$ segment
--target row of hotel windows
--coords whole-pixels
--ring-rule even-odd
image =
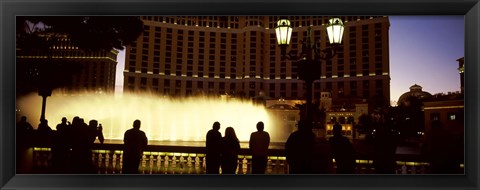
[[[263,27],[274,28],[280,16],[268,16],[268,21],[264,19],[267,17],[261,16],[245,16],[241,17],[237,16],[142,16],[141,19],[146,20],[174,24],[192,26],[210,27],[227,28],[236,28],[250,26],[259,26]],[[288,18],[292,23],[293,27],[316,25],[321,25],[326,24],[331,17],[317,16],[289,16]],[[373,16],[339,16],[345,22],[361,20],[372,19],[379,16],[371,17]],[[238,24],[243,21],[242,25]]]
[[[117,59],[116,55],[112,53],[108,53],[104,51],[100,51],[86,52],[79,50],[65,50],[61,51],[52,51],[50,56],[55,57],[84,57],[101,58],[105,58],[107,57],[112,59],[115,60]],[[29,57],[36,56],[48,56],[42,51],[34,51],[36,50],[22,51],[17,51],[16,57],[17,56],[31,56]]]
[[[89,81],[92,81],[92,84],[100,86],[104,86],[104,84],[112,84],[115,82],[114,79],[114,65],[102,61],[100,62],[86,62],[82,64],[82,72],[80,76],[74,76],[74,80],[77,84],[81,84],[83,83],[86,87],[89,83]],[[96,74],[98,73],[99,75]]]
[[[172,45],[172,40],[176,40],[172,36],[175,31],[176,33],[176,39],[178,47],[183,45],[182,41],[184,40],[190,42],[188,46],[193,48],[193,42],[197,42],[195,39],[195,32],[190,30],[189,29],[187,37],[183,35],[183,30],[179,30],[170,28],[166,28],[166,35],[165,39],[168,45]],[[361,44],[367,44],[372,37],[376,43],[376,48],[381,48],[382,32],[381,24],[376,22],[375,26],[374,35],[369,35],[368,25],[362,25],[362,33]],[[220,36],[220,44],[227,44],[227,33],[221,32],[212,32],[198,31],[199,36],[198,43],[205,43],[206,34],[209,34],[209,43],[216,43],[217,35],[218,33]],[[357,42],[356,33],[356,26],[350,26],[349,40],[348,43],[354,46]],[[250,41],[255,43],[257,36],[261,38],[263,37],[265,32],[255,31],[250,31]],[[162,27],[155,27],[155,44],[160,44],[161,40],[161,35]],[[143,38],[143,42],[149,42],[150,34],[150,26],[144,26]],[[292,35],[292,42],[298,42],[298,33],[302,33],[304,37],[307,35],[307,31],[301,31],[299,32],[295,31]],[[228,38],[230,43],[235,44],[237,43],[237,33],[228,33],[229,34]],[[314,32],[314,39],[321,39],[322,32],[319,29]],[[274,33],[270,31],[270,40],[271,44],[276,44],[276,37]],[[144,48],[148,48],[148,44],[144,44]],[[292,48],[296,48],[294,43]],[[242,34],[246,36],[247,32]],[[131,45],[134,47],[136,45]]]
[[[218,67],[218,71],[215,71],[215,68],[213,64],[208,67],[200,66],[196,67],[198,71],[193,71],[193,66],[189,65],[186,66],[186,70],[181,69],[185,66],[176,64],[175,70],[172,69],[171,64],[165,64],[165,68],[163,71],[162,75],[166,75],[183,76],[193,77],[195,75],[198,77],[202,77],[207,76],[211,78],[217,77],[222,78],[226,78],[227,75],[231,78],[244,77],[248,76],[250,78],[256,77],[265,78],[263,70],[263,67],[257,70],[253,67],[250,68],[249,72],[247,72],[244,67],[243,70],[237,72],[237,68],[235,66],[231,66],[229,70],[231,72],[227,72],[228,67],[222,66]],[[356,70],[356,66],[350,66],[350,72],[345,72],[343,66],[338,66],[336,72],[333,72],[331,66],[327,66],[324,77],[329,78],[337,78],[361,76],[380,76],[385,74],[382,69],[381,64],[377,64],[374,72],[371,72],[367,63],[362,66],[362,70],[358,71]],[[292,78],[295,79],[297,78],[297,67],[293,65],[289,75],[285,66],[281,66],[278,75],[272,67],[270,70],[270,72],[267,76],[271,79],[279,78],[282,79]],[[160,69],[157,63],[154,64],[154,68],[150,70],[146,67],[142,67],[138,72],[142,73],[153,74],[160,74]],[[128,72],[137,72],[136,66],[132,66],[128,68]],[[207,70],[206,72],[205,67]],[[241,74],[237,73],[240,72]]]
[[[430,116],[432,121],[435,122],[439,122],[440,120],[440,113],[431,113]],[[447,119],[451,121],[454,121],[458,119],[457,116],[458,118],[458,113],[448,113],[447,115]]]
[[[166,29],[166,40],[173,40],[172,34],[175,33],[177,38],[175,39],[178,41],[184,40],[184,35],[184,30],[179,29],[167,28],[163,28],[158,26],[154,28],[155,30],[155,34],[154,39],[161,39],[161,32]],[[226,32],[212,32],[198,31],[199,37],[198,41],[203,42],[205,41],[206,34],[209,34],[210,42],[216,42],[217,34],[219,34],[220,40],[222,44],[226,43],[227,36]],[[382,27],[381,23],[374,24],[373,38],[377,41],[381,41],[382,37]],[[361,43],[368,43],[368,39],[373,37],[369,35],[369,25],[362,25],[362,36]],[[357,26],[351,26],[346,29],[349,29],[349,43],[354,44],[356,43],[356,30]],[[143,39],[144,42],[147,42],[150,37],[150,26],[144,26]],[[251,41],[255,41],[257,36],[262,37],[265,32],[255,31],[251,31],[249,32],[251,39]],[[307,35],[307,31],[294,31],[292,37],[292,42],[297,42],[298,33],[302,33],[304,37]],[[195,31],[188,30],[188,34],[185,38],[189,41],[194,41]],[[235,43],[237,38],[237,33],[228,33],[229,35],[230,42]],[[322,33],[319,29],[314,32],[314,38],[320,39]],[[270,32],[270,39],[276,39],[274,32]],[[245,36],[249,33],[243,33]],[[156,43],[160,43],[160,41],[156,41]]]
[[[197,88],[204,88],[213,89],[217,84],[221,92],[227,90],[226,86],[231,90],[235,90],[237,85],[242,85],[247,82],[235,82],[201,81],[179,80],[168,79],[152,78],[140,77],[140,86],[143,87],[150,86],[154,88],[163,87],[168,89],[171,87],[182,88],[182,83],[183,81],[186,89],[193,89],[193,83],[197,83]],[[350,95],[359,95],[357,89],[361,84],[363,87],[363,97],[370,97],[370,85],[371,81],[367,80],[362,81],[352,81],[348,82],[350,91]],[[273,90],[277,88],[278,91],[284,92],[287,90],[287,86],[291,89],[292,93],[296,94],[299,86],[303,88],[303,84],[300,82],[293,82],[289,83],[279,83],[278,88],[276,83],[269,83],[269,89]],[[315,82],[314,85],[316,93],[315,97],[320,97],[320,91],[329,91],[334,90],[333,83],[331,82],[326,82],[324,87],[322,89],[319,82]],[[384,80],[379,79],[374,81],[376,95],[379,95],[383,93],[384,84]],[[256,89],[257,85],[261,89],[265,88],[263,82],[248,82],[244,89]],[[336,87],[335,88],[340,96],[345,95],[344,92],[346,82],[341,81],[336,83]],[[127,86],[135,86],[135,81],[137,77],[131,76],[127,78]],[[151,80],[151,84],[148,83],[147,80]],[[208,84],[208,86],[204,86],[204,84]],[[163,82],[163,84],[159,83]]]
[[[196,94],[200,94],[219,95],[227,93],[233,95],[237,95],[251,97],[256,97],[260,93],[254,90],[241,91],[237,91],[233,90],[227,91],[223,88],[217,91],[213,89],[209,88],[204,90],[197,88],[194,89],[190,88],[186,88],[184,92],[179,88],[173,88],[165,87],[161,89],[157,86],[151,87],[144,86],[140,86],[137,90],[144,91],[152,91],[163,95],[176,96],[191,96]],[[278,98],[304,98],[304,96],[299,94],[298,90],[293,90],[288,93],[285,91],[279,91],[278,94],[273,91],[268,92],[269,97]],[[351,91],[348,97],[357,97],[370,98],[370,91],[363,91],[363,95],[357,94],[357,91]],[[314,99],[320,99],[320,91],[316,91],[312,94]],[[135,85],[129,85],[124,88],[130,91],[135,91]],[[339,93],[338,97],[343,98],[347,96],[342,93]],[[376,96],[381,96],[383,92],[376,91]],[[170,90],[174,90],[173,92]]]
[[[188,59],[193,59],[194,55],[193,54],[193,41],[188,41],[187,51],[184,53],[183,42],[179,41],[177,44],[177,54],[176,52],[177,60],[176,58],[177,63],[182,63],[181,57],[186,53]],[[226,45],[220,43],[221,49],[219,50],[215,48],[215,43],[211,41],[210,46],[208,53],[211,54],[207,57],[211,60],[213,60],[217,57],[214,55],[217,51],[221,54],[219,57],[221,61],[225,61],[227,56]],[[360,50],[362,53],[362,61],[365,65],[365,63],[372,59],[368,54],[370,46],[367,44],[368,40],[362,41],[362,45]],[[380,40],[375,43],[375,59],[377,66],[382,59],[382,44]],[[357,46],[353,43],[350,47],[350,63],[352,64],[356,63],[357,50]],[[257,51],[257,46],[254,39],[250,42],[250,47],[255,47],[250,49],[250,60],[255,61],[257,57],[256,55]],[[148,40],[145,40],[143,44],[142,56],[142,60],[148,61],[149,47]],[[154,51],[154,62],[160,61],[160,56],[161,48],[160,44],[155,43],[153,51]],[[168,43],[165,49],[165,59],[166,63],[171,62],[172,56],[172,48]],[[200,46],[198,56],[199,61],[202,62],[205,57],[204,54],[206,52],[204,48],[206,43],[198,42]],[[133,44],[130,50],[130,62],[134,62],[136,58],[137,52],[135,46],[137,45]],[[338,63],[340,65],[344,63],[344,58],[343,45],[339,48]],[[231,48],[229,52],[233,60],[236,54],[236,43],[231,43]],[[273,63],[276,59],[276,49],[271,47],[270,53],[270,57]],[[276,43],[274,38],[271,39],[271,43]],[[260,54],[260,59],[262,59],[263,54]]]

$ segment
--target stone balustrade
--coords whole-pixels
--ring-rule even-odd
[[[139,170],[141,174],[205,174],[205,147],[166,146],[154,145],[149,145],[144,152],[140,165]],[[92,161],[98,174],[121,174],[122,168],[122,144],[95,144],[92,151]],[[51,153],[51,149],[47,147],[36,147],[31,149],[32,163],[32,173],[52,173]],[[269,152],[266,174],[288,174],[288,165],[285,158],[283,149],[270,149]],[[414,158],[406,162],[406,158],[402,158],[397,164],[397,174],[423,174],[428,173],[428,168],[429,164]],[[251,174],[251,156],[248,149],[242,149],[238,158],[237,174]],[[371,159],[367,158],[357,158],[356,174],[373,174],[374,170]]]

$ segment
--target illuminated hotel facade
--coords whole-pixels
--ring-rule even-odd
[[[142,16],[144,31],[134,43],[126,48],[126,55],[124,75],[124,92],[152,92],[156,94],[177,97],[187,97],[201,94],[216,96],[224,94],[247,98],[253,98],[263,94],[270,99],[304,99],[306,91],[302,80],[298,79],[296,62],[281,59],[281,51],[277,44],[274,29],[278,16]],[[343,41],[339,48],[338,55],[331,60],[322,62],[321,71],[321,78],[314,83],[313,97],[315,101],[319,101],[321,92],[331,92],[333,99],[348,99],[355,98],[369,100],[383,96],[386,105],[390,103],[389,48],[389,18],[384,16],[342,16],[345,26],[345,31]],[[306,38],[307,26],[312,26],[315,41],[320,41],[322,50],[329,45],[324,25],[328,22],[329,17],[317,16],[290,16],[293,26],[292,43],[288,49],[301,49],[301,41]]]
[[[24,50],[17,48],[16,53],[16,64],[25,65],[39,63],[49,64],[50,60],[51,62],[78,63],[80,66],[80,72],[72,76],[72,83],[65,87],[53,90],[53,94],[59,95],[64,94],[73,94],[79,92],[86,92],[108,94],[113,94],[115,89],[115,75],[117,63],[117,57],[118,51],[114,49],[110,51],[84,51],[73,45],[70,40],[66,35],[62,35],[54,37],[48,34],[47,33],[44,37],[56,40],[48,51]]]

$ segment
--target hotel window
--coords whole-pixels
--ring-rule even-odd
[[[147,78],[143,77],[141,79],[141,83],[142,85],[146,85],[147,81]]]
[[[327,82],[325,86],[325,90],[327,91],[332,90],[332,83],[331,82]]]
[[[135,82],[135,77],[130,76],[129,78],[128,76],[128,83],[130,84],[134,84]]]
[[[364,70],[362,73],[362,76],[369,76],[369,71],[368,70]]]
[[[363,31],[368,30],[368,25],[362,25],[362,29]]]
[[[352,52],[350,52],[351,62],[351,63],[355,63],[355,61],[352,61],[352,59],[355,60],[356,54],[356,52],[354,51]]]
[[[180,80],[175,80],[175,84],[177,88],[181,87],[181,85],[182,81]]]
[[[448,115],[448,119],[451,121],[455,121],[456,119],[456,114],[454,113],[449,113]]]
[[[354,45],[356,44],[356,40],[355,35],[354,33],[350,33],[350,41],[349,42],[350,46],[354,46],[355,47]]]
[[[439,113],[431,113],[430,115],[431,121],[439,121]]]
[[[357,81],[351,81],[350,83],[350,87],[352,90],[356,90],[357,86]]]
[[[271,72],[270,76],[268,77],[271,79],[275,79],[275,75],[274,72]]]
[[[376,85],[375,85],[377,89],[379,89],[383,88],[383,81],[381,80],[375,80]]]
[[[328,72],[332,72],[332,66],[331,65],[327,65],[326,68],[326,70],[327,74]]]
[[[298,86],[297,83],[292,83],[291,86],[292,90],[297,90]]]
[[[369,65],[368,62],[364,62],[364,64],[362,64],[362,69],[364,70],[368,70],[369,69]]]

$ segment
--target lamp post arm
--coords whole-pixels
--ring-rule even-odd
[[[282,49],[281,55],[281,60],[286,60],[295,61],[300,60],[302,53],[299,55],[296,50],[292,50],[288,51],[288,55],[286,52],[286,47],[281,47]]]
[[[316,49],[315,52],[316,54],[315,59],[323,60],[326,61],[331,59],[337,55],[337,46],[332,46],[334,47],[327,48],[323,50]]]

